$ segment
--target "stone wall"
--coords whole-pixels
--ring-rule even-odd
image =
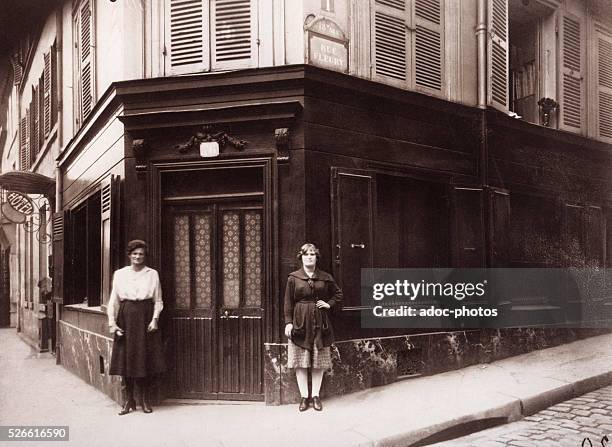
[[[352,340],[336,342],[332,347],[332,368],[325,376],[321,392],[322,397],[342,395],[394,382],[401,379],[434,374],[466,367],[474,364],[490,362],[540,349],[548,348],[591,336],[598,335],[608,331],[596,329],[513,328],[497,330],[488,329],[445,332]],[[294,372],[287,368],[287,344],[265,344],[265,381],[266,403],[271,404],[294,403],[300,401]]]
[[[120,401],[121,393],[120,377],[109,375],[110,356],[112,348],[112,339],[74,326],[61,320],[59,324],[61,342],[60,361],[63,366],[89,384],[94,386],[116,401]]]

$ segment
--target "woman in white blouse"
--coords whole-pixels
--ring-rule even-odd
[[[158,272],[145,265],[147,246],[143,240],[133,240],[128,243],[127,249],[130,265],[118,270],[114,274],[111,294],[107,310],[110,332],[115,335],[110,367],[110,375],[122,375],[126,397],[119,415],[124,415],[136,409],[135,388],[139,390],[140,405],[145,413],[153,412],[147,398],[147,377],[164,372],[165,366],[161,337],[158,327],[158,320],[163,307],[161,288]]]

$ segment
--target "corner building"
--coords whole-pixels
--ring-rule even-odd
[[[361,328],[360,269],[371,267],[607,267],[610,262],[612,99],[612,11],[605,1],[507,0],[188,0],[140,1],[77,0],[57,3],[42,12],[38,21],[10,41],[19,48],[31,33],[55,43],[59,133],[41,159],[56,164],[54,198],[52,264],[53,294],[55,353],[61,365],[118,400],[118,378],[107,375],[112,345],[105,314],[113,271],[125,264],[126,241],[139,237],[150,242],[149,264],[161,273],[165,307],[161,319],[170,370],[159,384],[159,397],[266,401],[273,405],[298,399],[294,376],[285,368],[287,344],[283,335],[282,300],[287,274],[296,268],[295,250],[307,240],[321,248],[321,268],[332,273],[344,290],[344,308],[334,321],[333,368],[323,387],[326,395],[342,394],[416,375],[431,374],[558,344],[596,333],[571,328],[576,309],[588,309],[599,319],[608,318],[612,298],[570,296],[511,296],[503,304],[519,322],[529,317],[530,327],[501,330],[378,330]],[[37,63],[22,60],[26,73],[3,97],[19,98],[19,108],[3,108],[19,120],[32,115],[27,70]],[[34,172],[44,162],[32,163],[32,133],[22,126],[18,133],[19,171]],[[40,302],[25,307],[23,297],[16,297],[21,314],[39,312]],[[545,328],[550,314],[568,323],[568,329]],[[10,279],[21,284],[39,280],[16,269]],[[25,266],[35,251],[19,248],[18,257]],[[42,39],[32,41],[29,57],[36,59]],[[12,147],[4,140],[4,155]]]

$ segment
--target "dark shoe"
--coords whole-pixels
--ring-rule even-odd
[[[312,398],[313,408],[317,411],[322,411],[323,407],[322,408],[322,403],[319,397],[320,396],[315,396]]]
[[[122,408],[118,414],[119,415],[123,415],[127,414],[132,410],[136,410],[136,404],[134,400],[127,400],[122,407]]]
[[[301,412],[306,411],[309,407],[309,399],[307,398],[301,398],[299,406],[299,411]]]
[[[142,401],[141,399],[141,406],[144,413],[152,413],[152,408],[147,401],[146,398],[143,397]]]

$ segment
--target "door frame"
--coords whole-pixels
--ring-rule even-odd
[[[263,214],[263,249],[265,274],[264,281],[264,291],[262,299],[263,315],[263,344],[279,342],[281,318],[281,312],[279,294],[278,255],[278,238],[277,161],[275,156],[269,157],[218,159],[207,159],[187,161],[151,161],[149,164],[147,184],[147,233],[150,242],[149,253],[150,258],[159,266],[161,259],[162,233],[161,229],[163,201],[161,195],[162,177],[170,173],[188,170],[215,170],[247,168],[261,168],[263,176],[263,196],[262,200]]]

